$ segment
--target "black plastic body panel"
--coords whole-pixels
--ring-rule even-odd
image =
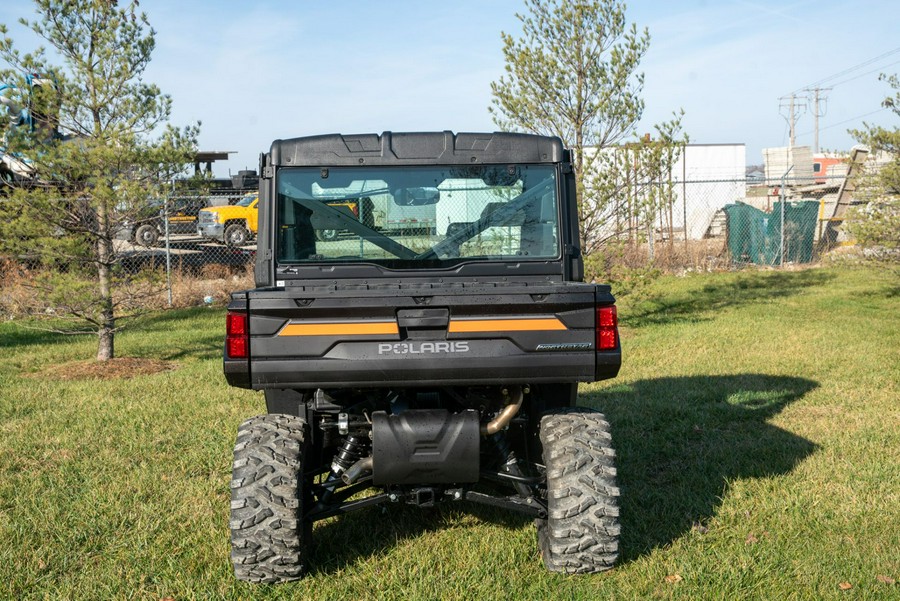
[[[226,376],[232,385],[263,389],[292,389],[520,384],[550,382],[588,382],[616,376],[621,358],[620,350],[595,352],[595,306],[614,304],[609,287],[590,284],[538,282],[498,285],[483,283],[398,283],[396,289],[344,281],[324,290],[317,286],[294,286],[277,289],[260,289],[234,295],[233,308],[250,307],[250,363],[226,361]]]
[[[566,160],[563,144],[559,138],[517,133],[458,133],[444,132],[391,132],[350,135],[332,134],[274,141],[271,147],[271,164],[276,167],[318,166],[401,165],[453,165],[520,163],[560,163]]]

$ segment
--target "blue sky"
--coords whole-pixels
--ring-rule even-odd
[[[174,98],[173,123],[182,125],[202,120],[201,149],[238,151],[229,162],[216,165],[217,175],[256,165],[259,152],[266,150],[273,139],[334,132],[347,133],[415,130],[494,131],[489,112],[491,83],[503,74],[500,31],[517,35],[521,28],[514,14],[524,10],[523,0],[420,0],[311,2],[211,0],[142,0],[140,5],[157,31],[157,50],[145,76]],[[880,56],[879,60],[826,81],[826,113],[820,120],[820,148],[846,151],[854,142],[845,130],[868,122],[896,126],[896,117],[879,106],[889,87],[876,80],[879,71],[900,72],[900,3],[890,0],[849,3],[836,1],[634,0],[628,7],[628,19],[650,30],[652,44],[644,60],[646,110],[638,132],[648,131],[678,108],[685,109],[684,126],[693,143],[746,143],[748,163],[762,163],[761,148],[787,144],[787,122],[779,111],[779,98]],[[36,40],[15,23],[20,16],[33,17],[32,4],[17,0],[0,5],[0,23],[6,23],[20,50],[31,50]],[[811,107],[799,117],[797,144],[813,144]]]

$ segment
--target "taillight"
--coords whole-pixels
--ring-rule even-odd
[[[246,359],[249,355],[249,340],[248,317],[246,313],[238,312],[228,312],[226,318],[226,352],[227,358],[234,359]]]
[[[618,346],[617,325],[617,311],[615,305],[598,307],[596,313],[596,350],[613,350]]]

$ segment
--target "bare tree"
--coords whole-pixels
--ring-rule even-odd
[[[653,152],[621,153],[613,159],[604,151],[632,137],[644,110],[642,95],[644,78],[638,69],[650,43],[649,31],[627,23],[625,3],[614,0],[525,0],[527,15],[516,14],[523,26],[519,38],[502,32],[507,73],[491,85],[493,98],[490,110],[497,125],[503,129],[559,136],[572,151],[577,187],[582,247],[587,254],[601,246],[605,238],[601,228],[611,217],[609,211],[621,198],[602,196],[622,192],[611,182],[596,178],[602,169],[621,168],[626,156],[656,162]],[[674,126],[672,134],[658,139],[674,139],[680,130],[681,118],[680,113],[671,121],[655,127],[662,135]]]

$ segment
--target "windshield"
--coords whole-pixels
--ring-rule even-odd
[[[235,203],[235,206],[247,207],[251,205],[256,199],[258,195],[254,195],[244,196],[239,202]]]
[[[367,262],[393,269],[444,268],[466,262],[514,259],[518,261],[553,259],[559,256],[557,186],[553,166],[504,165],[486,166],[334,168],[287,168],[278,172],[276,217],[278,233],[277,248],[278,262],[283,265],[323,262]]]

